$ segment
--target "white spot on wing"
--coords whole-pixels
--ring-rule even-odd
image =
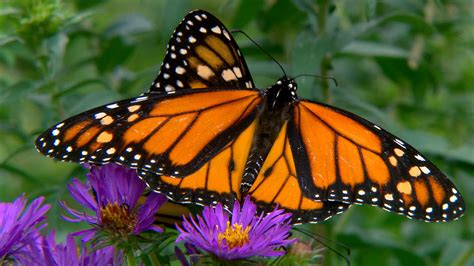
[[[212,31],[213,32],[217,34],[221,34],[222,32],[219,26],[216,26],[211,29]]]
[[[398,139],[393,140],[399,145],[404,148],[405,148],[405,143]]]
[[[131,101],[131,103],[134,103],[144,101],[148,99],[148,97],[146,96],[141,96],[143,97],[138,97]]]
[[[225,30],[223,30],[223,33],[225,37],[229,40],[231,40],[229,33]]]
[[[211,77],[214,76],[214,72],[207,66],[203,65],[199,65],[197,68],[197,71],[198,75],[207,80]]]
[[[456,202],[458,200],[457,196],[453,195],[449,198],[450,202]]]
[[[418,154],[414,156],[416,157],[415,158],[420,161],[425,161],[425,158],[419,154]]]
[[[234,66],[233,71],[237,77],[238,78],[242,78],[242,73],[239,67],[235,67]]]
[[[173,86],[169,85],[168,84],[165,88],[165,91],[168,92],[174,92],[175,90],[175,88]]]
[[[185,73],[187,71],[182,67],[178,66],[179,67],[176,67],[175,71],[178,75],[179,73],[180,75]]]
[[[223,70],[221,75],[224,80],[227,81],[235,80],[237,79],[236,76],[233,71],[229,69],[224,69],[226,70]]]
[[[96,113],[94,116],[95,119],[100,119],[106,116],[107,114],[104,112],[99,112],[101,113]]]
[[[420,167],[421,171],[426,174],[429,174],[431,172],[430,169],[425,166],[421,166],[423,167]]]

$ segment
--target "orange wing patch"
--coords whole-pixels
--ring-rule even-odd
[[[291,147],[295,153],[296,167],[300,184],[304,183],[303,190],[304,196],[320,201],[337,201],[347,203],[366,203],[379,206],[386,210],[403,214],[409,217],[429,221],[445,221],[458,218],[463,212],[463,203],[461,197],[447,177],[413,148],[375,125],[355,115],[336,108],[313,102],[303,100],[294,105],[292,124],[296,127],[295,131],[290,131],[290,139]]]
[[[249,191],[250,195],[262,209],[269,211],[273,209],[275,205],[280,206],[288,211],[295,213],[295,222],[299,223],[308,222],[318,222],[330,218],[330,217],[347,209],[348,205],[342,203],[320,202],[314,201],[303,196],[297,177],[294,159],[287,136],[287,130],[288,122],[285,122],[266,159],[255,181]]]
[[[334,131],[350,140],[367,149],[380,153],[382,148],[380,138],[366,127],[348,117],[336,112],[325,106],[313,104],[303,101],[300,105],[305,107],[304,111],[312,113],[314,118],[320,120],[321,123],[324,123]]]
[[[339,170],[341,174],[341,180],[344,184],[349,185],[352,187],[363,182],[364,182],[364,171],[361,158],[358,150],[357,146],[345,138],[341,137],[338,137],[337,148],[338,146],[337,154],[339,155],[338,162]]]
[[[313,182],[318,188],[325,189],[336,182],[336,177],[335,156],[334,145],[336,134],[318,118],[310,114],[310,111],[306,109],[301,109],[301,116],[305,122],[301,124],[301,135],[306,145],[309,158],[312,158],[311,171],[311,175],[313,179]]]
[[[199,170],[188,176],[181,178],[175,178],[167,176],[161,176],[145,171],[138,173],[144,180],[159,192],[163,193],[176,202],[182,203],[195,202],[205,205],[215,205],[219,202],[223,203],[226,207],[231,207],[233,199],[241,199],[239,189],[245,166],[251,146],[256,126],[256,122],[254,122],[246,129],[231,143],[221,151],[213,158],[202,166]]]

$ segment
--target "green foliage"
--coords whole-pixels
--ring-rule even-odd
[[[239,28],[245,31],[282,64],[289,75],[308,74],[336,77],[339,86],[334,86],[331,80],[299,77],[300,96],[320,100],[347,109],[383,126],[423,152],[451,177],[465,197],[468,211],[474,207],[474,88],[474,40],[473,5],[468,1],[450,1],[366,0],[357,5],[351,2],[337,0],[215,1],[100,1],[19,0],[1,2],[0,11],[0,201],[12,200],[24,191],[30,197],[42,194],[54,205],[49,223],[63,235],[72,227],[59,219],[61,212],[55,201],[66,199],[66,185],[72,176],[83,176],[79,165],[55,162],[36,153],[33,143],[36,136],[50,125],[78,112],[115,100],[137,95],[145,91],[158,71],[170,33],[185,14],[193,8],[206,9],[222,19],[229,28]],[[474,219],[469,213],[458,221],[444,224],[428,224],[410,220],[370,207],[357,206],[321,225],[305,225],[306,228],[349,246],[353,265],[474,265]],[[256,47],[242,36],[236,35],[258,86],[264,89],[282,74],[278,67]],[[323,265],[341,265],[343,261],[326,249]]]

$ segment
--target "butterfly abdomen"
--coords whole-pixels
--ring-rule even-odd
[[[262,169],[262,165],[270,151],[283,125],[290,117],[289,112],[291,104],[295,99],[291,96],[290,89],[288,86],[292,80],[288,80],[289,82],[279,81],[274,85],[268,88],[263,95],[264,99],[263,104],[258,115],[258,123],[249,156],[246,165],[240,188],[240,192],[243,194],[247,193],[253,184],[259,173]],[[272,167],[263,170],[268,174],[272,171]]]

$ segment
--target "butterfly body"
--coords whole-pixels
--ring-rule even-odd
[[[262,94],[262,104],[257,116],[257,125],[249,156],[246,165],[246,170],[244,174],[240,188],[240,193],[246,194],[254,182],[267,156],[285,121],[289,121],[290,117],[289,112],[292,104],[297,100],[295,80],[284,77],[268,88]]]
[[[270,211],[277,205],[293,213],[294,223],[319,222],[344,211],[353,204],[369,204],[412,218],[431,222],[448,221],[459,218],[464,212],[464,201],[452,182],[435,166],[410,145],[372,123],[352,113],[324,104],[297,97],[295,80],[284,77],[264,91],[256,89],[248,68],[235,41],[222,23],[212,15],[202,10],[196,10],[187,15],[173,33],[159,74],[148,92],[141,96],[101,106],[72,117],[51,127],[37,138],[36,147],[42,154],[65,161],[99,164],[113,162],[137,169],[138,174],[151,188],[178,203],[194,203],[204,205],[214,205],[221,203],[229,209],[233,202],[249,195],[262,211]]]

